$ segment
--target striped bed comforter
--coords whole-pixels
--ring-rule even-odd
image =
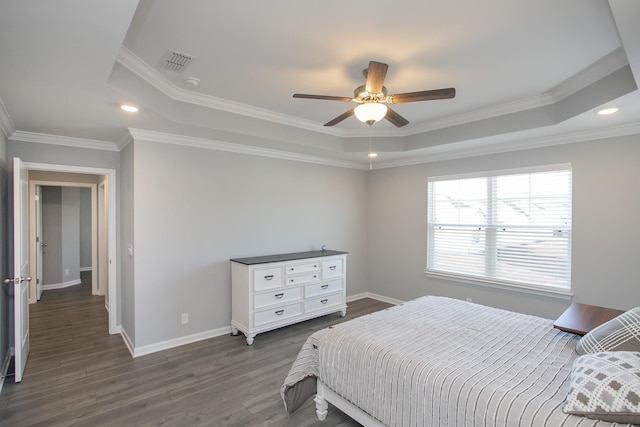
[[[569,376],[576,351],[577,336],[553,329],[551,320],[488,307],[448,298],[428,296],[420,298],[382,311],[363,316],[315,333],[307,340],[292,367],[281,390],[287,411],[292,412],[315,392],[315,378],[375,418],[390,426],[610,426],[614,424],[562,413],[562,408],[569,389]]]

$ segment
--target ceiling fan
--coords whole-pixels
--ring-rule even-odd
[[[387,64],[374,61],[370,61],[367,69],[362,71],[366,79],[366,84],[354,89],[354,98],[335,96],[302,94],[294,93],[293,98],[302,98],[353,102],[360,104],[328,122],[323,126],[333,126],[355,114],[359,120],[370,125],[370,126],[384,117],[398,128],[407,125],[409,121],[384,104],[392,104],[453,98],[455,94],[455,88],[451,88],[431,90],[387,95],[387,89],[383,84],[388,68]]]

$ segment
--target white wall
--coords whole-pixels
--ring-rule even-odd
[[[135,140],[134,234],[135,284],[135,347],[229,326],[231,301],[230,258],[302,251],[318,249],[325,243],[330,249],[349,251],[348,264],[347,295],[366,292],[366,217],[367,184],[365,171],[326,166],[255,156]],[[181,313],[189,313],[190,324],[181,325]]]
[[[637,244],[640,239],[640,226],[637,221],[640,210],[640,135],[577,143],[553,147],[387,169],[373,170],[369,183],[368,209],[370,213],[368,262],[369,278],[369,291],[396,299],[405,300],[428,294],[449,296],[462,299],[469,297],[475,302],[555,319],[568,306],[569,301],[465,284],[426,277],[426,189],[427,177],[489,170],[496,170],[546,164],[569,163],[573,164],[573,228],[572,275],[573,301],[625,309],[640,305],[640,273]]]

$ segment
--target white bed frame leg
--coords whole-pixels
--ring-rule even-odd
[[[326,419],[328,412],[328,402],[322,397],[318,395],[316,395],[314,399],[314,400],[316,404],[316,414],[318,418],[320,421],[324,421]]]

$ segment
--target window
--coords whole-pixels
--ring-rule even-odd
[[[509,171],[501,171],[470,175],[449,177],[434,177],[428,179],[428,203],[427,220],[428,228],[427,273],[513,286],[549,290],[560,293],[567,293],[571,286],[571,254],[572,174],[570,165],[556,165],[543,168]]]

